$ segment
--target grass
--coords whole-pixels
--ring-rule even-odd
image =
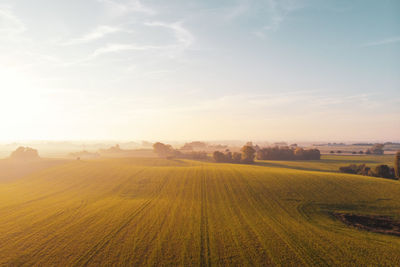
[[[290,168],[295,169],[317,171],[323,171],[338,172],[340,166],[346,166],[352,164],[365,164],[370,167],[374,168],[376,166],[380,164],[386,164],[393,168],[394,160],[394,155],[322,155],[321,160],[313,161],[308,160],[302,161],[275,161],[269,160],[257,161],[257,164],[262,166],[277,167]]]
[[[308,162],[306,167],[299,162],[263,162],[256,166],[206,163],[192,161],[152,159],[108,159],[89,161],[72,161],[36,171],[16,180],[0,184],[0,265],[66,265],[70,266],[129,265],[165,265],[200,266],[220,265],[351,266],[398,266],[400,262],[400,238],[356,229],[344,224],[330,214],[335,211],[363,214],[387,215],[400,218],[400,183],[396,181],[329,172],[300,170],[295,168],[333,171],[336,163],[342,165],[345,158],[328,156],[320,162]],[[353,160],[370,160],[371,165],[386,162],[386,158],[357,158]]]

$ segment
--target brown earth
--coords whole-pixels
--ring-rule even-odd
[[[400,221],[397,221],[391,218],[386,216],[366,215],[361,215],[341,213],[334,213],[334,216],[344,223],[351,226],[361,229],[373,232],[392,235],[400,236]]]

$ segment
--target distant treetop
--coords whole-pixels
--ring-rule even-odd
[[[11,153],[10,158],[14,159],[23,160],[38,159],[40,158],[37,150],[29,147],[21,147],[23,146],[19,147],[14,151]]]

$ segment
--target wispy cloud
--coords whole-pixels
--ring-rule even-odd
[[[164,27],[173,31],[179,46],[183,47],[181,48],[186,48],[192,45],[194,41],[194,37],[192,33],[185,28],[183,26],[182,22],[169,23],[161,22],[146,22],[145,25],[148,26]]]
[[[229,21],[239,17],[246,13],[249,9],[249,7],[250,7],[248,2],[242,2],[242,1],[237,4],[231,7],[226,11],[226,15],[224,15],[224,18]]]
[[[147,22],[143,25],[150,26],[161,27],[166,28],[172,30],[177,41],[177,44],[153,45],[148,45],[126,44],[117,43],[113,44],[109,44],[103,47],[97,49],[86,59],[88,60],[93,59],[105,54],[122,52],[127,51],[137,51],[160,50],[178,50],[184,49],[190,46],[194,42],[194,38],[192,34],[187,30],[183,27],[181,22],[170,23],[158,22]]]
[[[21,33],[25,31],[26,29],[25,25],[22,22],[13,12],[11,8],[5,7],[0,7],[0,34],[3,35],[12,35]]]
[[[268,32],[274,32],[278,30],[283,22],[286,20],[288,15],[292,12],[302,7],[300,1],[296,1],[288,0],[286,1],[268,0],[262,10],[266,13],[264,14],[266,22],[264,26],[254,32],[255,35],[262,38],[265,38]]]
[[[72,45],[83,44],[91,42],[102,38],[106,36],[114,33],[126,31],[121,28],[112,26],[102,25],[103,26],[99,26],[91,32],[81,37],[72,39],[67,41],[62,44],[65,45]]]
[[[157,46],[153,46],[147,45],[143,46],[132,44],[110,44],[103,47],[96,49],[89,57],[89,59],[95,58],[99,56],[104,54],[121,52],[126,51],[140,51],[151,50],[160,49],[163,47]]]
[[[112,42],[106,43],[99,47],[89,54],[82,58],[64,63],[63,66],[85,65],[89,62],[110,54],[133,52],[141,53],[141,55],[147,56],[146,52],[152,51],[151,56],[152,61],[163,58],[176,58],[181,53],[193,44],[195,38],[194,37],[191,32],[184,27],[182,22],[167,23],[160,21],[156,21],[154,22],[148,22],[142,23],[142,26],[149,27],[160,27],[171,31],[176,41],[172,43],[161,43],[163,42],[144,44],[140,44],[132,40],[126,43],[116,42]],[[118,32],[132,32],[119,27],[106,27],[108,28],[101,27],[89,34],[68,43],[69,44],[78,44],[84,42],[88,42],[105,37],[106,35]],[[153,33],[157,35],[157,32]]]
[[[106,6],[106,10],[111,14],[109,15],[115,16],[117,17],[126,15],[133,12],[141,13],[149,15],[154,15],[157,13],[155,10],[144,5],[138,0],[121,1],[111,0],[96,0],[101,3],[102,3]]]
[[[393,37],[384,39],[382,40],[370,42],[366,43],[361,46],[365,47],[376,46],[385,45],[389,44],[396,43],[400,42],[400,36],[396,36],[398,37]]]

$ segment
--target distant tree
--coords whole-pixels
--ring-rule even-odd
[[[188,144],[191,145],[193,147],[199,148],[203,148],[203,149],[207,147],[207,144],[204,142],[198,141],[194,141]]]
[[[207,144],[203,142],[199,141],[192,141],[194,142],[186,143],[185,143],[181,150],[200,150],[198,149],[205,150],[207,148]]]
[[[338,150],[337,153],[340,154],[343,152],[340,150]]]
[[[241,161],[241,157],[242,157],[241,153],[235,152],[232,154],[232,162],[235,163],[240,163]]]
[[[381,164],[383,165],[380,165],[376,166],[374,173],[376,177],[389,178],[394,178],[394,170],[390,170],[392,169],[387,165]]]
[[[304,155],[303,159],[308,160],[320,160],[321,155],[319,150],[317,149],[307,149],[309,150],[304,150]]]
[[[331,155],[332,154],[336,153],[334,151],[330,151]]]
[[[305,152],[303,148],[296,148],[294,151],[294,156],[299,159],[303,159],[305,155],[305,153],[303,152]]]
[[[364,163],[363,166],[363,167],[359,169],[358,175],[359,174],[366,176],[371,176],[373,175],[372,172],[371,168],[367,166],[366,167]]]
[[[168,158],[175,156],[175,150],[171,147],[173,146],[166,144],[168,145],[158,142],[154,144],[153,145],[153,149],[154,151],[159,157]]]
[[[357,152],[355,151],[353,151],[352,154],[357,154]]]
[[[23,146],[19,147],[14,151],[11,153],[10,158],[14,159],[23,160],[27,160],[38,159],[40,158],[37,150],[29,147],[21,147]]]
[[[359,165],[353,164],[349,164],[351,165],[340,167],[339,170],[340,172],[345,173],[353,174],[366,175],[372,176],[373,174],[370,168],[364,164]]]
[[[358,168],[358,166],[354,164],[350,164],[352,165],[340,167],[339,170],[340,172],[345,173],[353,174],[357,174]]]
[[[232,158],[232,153],[229,151],[228,150],[225,154],[225,158],[226,162],[232,162],[233,161]]]
[[[369,154],[367,155],[371,154],[371,150],[369,149],[367,149],[365,153],[365,154]]]
[[[398,152],[395,155],[394,166],[395,176],[398,178],[400,178],[400,151],[396,151]]]
[[[193,150],[193,148],[190,144],[186,144],[179,149],[184,150],[191,150],[189,151]]]
[[[225,154],[224,153],[219,151],[215,151],[213,154],[213,157],[214,161],[219,163],[226,162],[225,158]]]
[[[384,150],[383,149],[384,145],[382,144],[376,144],[371,148],[371,152],[374,154],[380,155],[384,154]]]
[[[391,174],[390,175],[392,179],[398,179],[398,177],[396,177],[396,173],[394,168],[392,167],[390,168],[390,172]]]
[[[363,151],[359,151],[359,154],[364,154],[364,152]]]
[[[276,146],[274,147],[268,147],[260,149],[257,153],[257,159],[262,160],[319,160],[321,155],[319,149],[305,149],[298,147],[294,149],[294,147],[283,146],[281,147]]]
[[[254,162],[255,154],[256,151],[255,150],[252,146],[246,145],[244,146],[243,146],[241,150],[242,154],[242,162],[247,163],[252,163]]]
[[[252,142],[250,141],[249,141],[244,145],[246,146],[250,146],[254,148],[254,146]]]

